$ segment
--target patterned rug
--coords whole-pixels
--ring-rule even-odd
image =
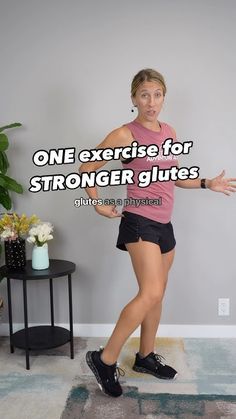
[[[107,396],[101,392],[93,375],[85,361],[85,354],[87,350],[98,349],[100,345],[105,346],[107,338],[75,338],[75,359],[71,360],[69,356],[69,345],[39,353],[34,350],[30,356],[30,371],[25,370],[25,362],[24,351],[16,349],[14,355],[9,352],[9,338],[0,338],[0,419],[115,419],[158,418],[163,419],[172,418],[188,419],[201,417],[214,419],[221,418],[236,418],[236,374],[235,351],[236,339],[194,339],[156,338],[156,351],[165,357],[167,363],[174,366],[179,372],[177,379],[173,381],[159,380],[150,375],[137,373],[132,370],[135,353],[138,349],[138,338],[130,338],[123,348],[119,358],[120,367],[125,370],[125,376],[119,378],[123,389],[123,395],[117,399]]]
[[[139,418],[146,418],[150,419],[155,418],[174,418],[189,419],[198,417],[215,419],[226,418],[236,418],[236,396],[204,395],[184,395],[164,394],[140,393],[136,387],[123,385],[123,394],[119,399],[111,400],[104,397],[96,390],[91,382],[84,382],[83,386],[80,384],[73,388],[67,401],[66,407],[60,419],[93,418],[115,419],[124,418],[134,419]]]

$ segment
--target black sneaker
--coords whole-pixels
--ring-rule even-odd
[[[177,371],[171,367],[165,364],[165,363],[161,360],[165,358],[153,352],[152,352],[146,356],[147,357],[141,358],[138,353],[136,353],[136,357],[135,362],[132,369],[135,371],[142,373],[146,373],[151,374],[161,379],[172,379],[176,378],[177,374]]]
[[[94,374],[97,380],[99,386],[102,391],[106,394],[113,397],[118,397],[122,395],[122,389],[119,383],[118,379],[120,375],[124,376],[125,372],[120,368],[118,362],[111,365],[107,365],[101,360],[100,356],[104,348],[101,346],[99,351],[88,351],[86,354],[86,361],[88,365]]]

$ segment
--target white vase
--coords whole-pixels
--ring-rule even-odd
[[[33,248],[32,255],[32,268],[36,270],[41,270],[46,269],[50,266],[49,265],[48,244],[46,243],[42,246],[36,246],[36,244]]]

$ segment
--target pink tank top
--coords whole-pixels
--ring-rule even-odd
[[[142,158],[135,158],[131,161],[126,163],[122,163],[124,169],[132,169],[134,172],[134,178],[135,184],[127,184],[127,200],[124,205],[122,210],[134,213],[162,223],[168,223],[171,219],[174,202],[174,181],[159,181],[151,183],[149,186],[143,187],[138,187],[138,176],[141,171],[152,170],[152,166],[159,166],[159,169],[168,169],[173,166],[177,166],[178,162],[177,157],[171,154],[163,157],[161,145],[168,138],[173,138],[173,142],[176,141],[173,132],[168,124],[160,122],[161,130],[157,132],[145,127],[137,121],[133,121],[124,125],[132,132],[134,140],[140,145],[158,144],[159,152],[156,157],[150,157],[146,156]],[[144,204],[139,205],[142,201]]]

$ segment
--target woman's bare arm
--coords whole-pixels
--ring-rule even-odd
[[[131,133],[128,128],[122,126],[122,127],[116,129],[109,133],[101,143],[97,145],[96,149],[107,149],[105,148],[113,149],[117,147],[125,147],[129,146],[132,142],[133,138]],[[79,168],[79,172],[81,173],[85,172],[89,173],[97,170],[104,166],[107,162],[107,160],[102,160],[100,161],[93,161],[84,163],[83,162]],[[121,215],[116,210],[114,205],[95,205],[94,207],[97,212],[101,215],[106,216],[110,218],[116,217]],[[98,194],[98,190],[96,186],[94,187],[89,187],[85,188],[86,192],[90,198],[95,199],[99,199]]]

